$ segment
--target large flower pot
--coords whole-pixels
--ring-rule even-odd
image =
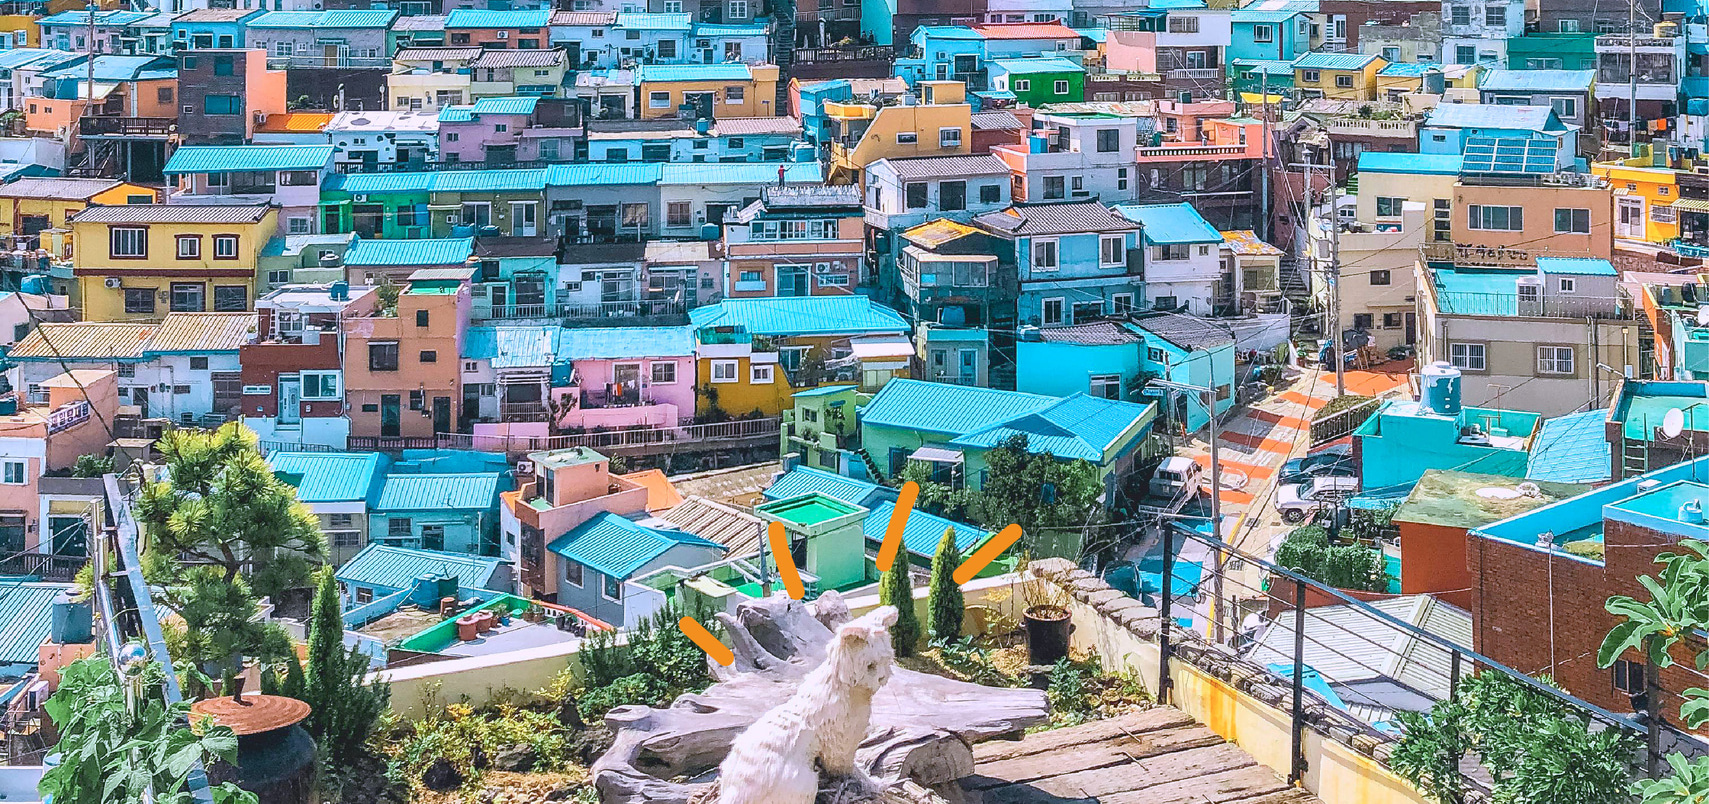
[[[1068,656],[1072,625],[1068,611],[1062,607],[1050,605],[1028,607],[1023,613],[1030,665],[1045,666],[1051,665]]]
[[[458,639],[462,641],[470,641],[476,639],[479,633],[479,629],[476,615],[465,615],[456,619],[456,627]]]

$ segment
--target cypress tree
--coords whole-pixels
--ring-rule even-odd
[[[921,635],[921,627],[915,610],[907,554],[897,556],[890,571],[882,573],[880,585],[880,604],[897,607],[898,613],[897,621],[890,629],[895,652],[898,657],[912,656]]]
[[[955,540],[955,530],[951,527],[945,531],[932,561],[929,589],[928,606],[930,632],[935,640],[955,640],[961,636],[965,612],[965,600],[959,585],[953,580],[953,571],[963,562]]]
[[[332,567],[321,570],[311,615],[306,674],[302,682],[303,700],[313,707],[306,726],[323,748],[337,755],[346,755],[361,751],[389,700],[389,685],[367,682],[369,658],[356,648],[346,648],[343,642],[343,619]],[[288,675],[284,687],[290,687],[293,679]]]

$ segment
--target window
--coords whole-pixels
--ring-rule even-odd
[[[1274,41],[1274,33],[1272,25],[1262,24],[1253,26],[1253,39],[1255,43],[1269,43]]]
[[[921,209],[928,206],[928,185],[923,182],[914,182],[904,185],[906,209]]]
[[[1505,27],[1507,23],[1506,6],[1493,3],[1485,7],[1485,22],[1486,26],[1495,27]]]
[[[1558,21],[1558,31],[1562,33],[1578,33],[1580,30],[1580,24],[1578,20],[1574,19],[1562,19]]]
[[[336,371],[302,371],[300,375],[301,399],[308,401],[338,400],[342,398],[340,387],[340,373]]]
[[[366,604],[371,602],[374,598],[374,590],[369,587],[356,587],[354,595],[355,602],[359,604]]]
[[[1318,83],[1321,79],[1321,73],[1317,70],[1304,70],[1302,73],[1302,80],[1308,83]]]
[[[668,39],[660,39],[657,43],[657,57],[665,59],[673,59],[677,57],[676,45],[676,41]]]
[[[201,312],[205,310],[205,286],[200,283],[175,283],[170,286],[170,311],[175,312]]]
[[[1089,395],[1100,398],[1116,400],[1121,399],[1121,376],[1118,374],[1092,375],[1089,381]]]
[[[1189,245],[1181,244],[1167,244],[1162,246],[1155,247],[1155,259],[1159,261],[1175,261],[1190,259]]]
[[[110,258],[117,259],[147,259],[147,229],[136,227],[113,227],[110,231]]]
[[[152,288],[125,288],[124,293],[124,304],[125,312],[131,314],[151,314],[156,312],[155,293]]]
[[[1564,119],[1576,118],[1577,112],[1577,99],[1572,97],[1552,97],[1550,103],[1551,106],[1558,116]]]
[[[1590,230],[1590,209],[1556,208],[1554,212],[1554,232],[1559,233],[1571,233],[1588,234]]]
[[[1118,293],[1112,295],[1111,299],[1112,303],[1112,314],[1117,315],[1124,315],[1131,312],[1135,309],[1134,302],[1134,297],[1132,293]]]
[[[711,366],[712,382],[721,383],[736,382],[739,365],[739,361],[733,360],[714,360]]]
[[[394,372],[399,370],[399,344],[393,340],[385,342],[370,342],[368,350],[369,371],[383,371]]]
[[[622,588],[621,579],[608,575],[602,575],[603,582],[602,587],[602,595],[608,599],[615,601],[621,601],[622,597]]]
[[[980,203],[984,204],[994,204],[1001,203],[1002,191],[1001,185],[993,184],[982,185],[979,190]]]
[[[208,115],[239,115],[243,113],[243,98],[238,95],[219,95],[209,94],[204,97],[204,113]]]
[[[678,227],[692,225],[691,203],[684,201],[667,202],[666,208],[667,226]]]
[[[1390,270],[1371,270],[1368,274],[1369,284],[1373,286],[1390,286],[1392,279],[1392,275]]]
[[[1335,85],[1339,88],[1351,88],[1354,84],[1352,77],[1348,75],[1337,75],[1335,78]]]
[[[583,586],[584,581],[583,572],[583,565],[577,562],[567,560],[563,562],[564,568],[564,580],[568,583],[579,588]]]
[[[1631,696],[1643,695],[1647,690],[1648,686],[1645,663],[1622,659],[1616,659],[1611,668],[1613,687],[1614,691]]]
[[[4,476],[2,481],[7,484],[17,485],[26,483],[26,464],[22,461],[5,461],[3,465]]]
[[[939,208],[943,211],[960,211],[966,209],[966,181],[941,181],[939,187]]]
[[[1198,33],[1200,29],[1199,20],[1196,16],[1180,16],[1170,15],[1167,26],[1169,33],[1181,34],[1186,33]]]
[[[962,141],[962,130],[958,127],[945,127],[939,129],[940,148],[955,148],[960,146]]]
[[[672,362],[655,362],[650,365],[652,385],[668,385],[676,383],[676,375],[677,365]]]
[[[896,136],[896,140],[898,144],[917,144],[917,132],[898,132]]]
[[[1046,200],[1061,199],[1066,198],[1066,185],[1065,178],[1061,176],[1047,176],[1042,179],[1043,196]]]
[[[1066,95],[1069,93],[1070,85],[1069,81],[1065,80],[1057,80],[1054,82],[1053,91],[1055,95]]]
[[[649,108],[654,109],[667,109],[671,107],[671,94],[667,91],[653,91],[649,93]]]
[[[1385,312],[1383,315],[1383,328],[1396,328],[1402,326],[1403,314],[1398,312]]]
[[[248,298],[248,287],[243,285],[219,285],[214,287],[213,310],[217,312],[243,312],[249,309]]]
[[[1471,10],[1469,6],[1455,5],[1450,8],[1450,16],[1451,24],[1464,26],[1470,24],[1470,18]]]
[[[774,373],[775,365],[771,364],[755,364],[750,366],[750,384],[757,385],[771,385],[774,381]]]
[[[1567,277],[1563,277],[1558,279],[1558,290],[1562,293],[1572,293],[1576,292],[1576,279]]]
[[[1574,357],[1572,348],[1568,346],[1537,346],[1537,364],[1538,372],[1542,374],[1572,374],[1574,370]]]
[[[1060,298],[1049,298],[1042,301],[1041,310],[1042,323],[1046,326],[1061,325],[1063,321],[1064,309],[1064,300]]]
[[[1369,313],[1356,313],[1353,317],[1353,328],[1357,330],[1368,330],[1372,328],[1373,319],[1373,315]]]
[[[1486,370],[1486,345],[1479,343],[1450,343],[1449,352],[1450,363],[1455,367],[1463,370],[1482,371]]]
[[[1036,239],[1032,241],[1031,252],[1032,256],[1031,268],[1036,271],[1056,271],[1058,267],[1058,242],[1053,239]]]
[[[1523,231],[1523,208],[1514,206],[1469,205],[1469,228],[1476,230]]]
[[[437,354],[436,350],[423,350],[419,352],[418,358],[420,363],[437,363]]]
[[[1376,200],[1376,214],[1379,218],[1400,217],[1406,200],[1404,197],[1388,197],[1378,196]]]
[[[1161,348],[1155,347],[1147,347],[1147,360],[1153,363],[1157,363],[1162,364],[1167,362],[1167,357],[1165,353]]]
[[[1108,236],[1100,236],[1100,265],[1106,267],[1119,267],[1125,265],[1126,259],[1125,238],[1121,235]]]
[[[213,239],[213,258],[221,260],[234,260],[238,258],[238,235],[215,235]],[[300,220],[306,224],[308,219],[293,219],[293,221]]]
[[[177,257],[181,260],[192,260],[200,258],[201,237],[196,235],[181,235],[176,237]]]
[[[728,86],[725,90],[725,104],[735,104],[745,102],[745,88],[741,86]]]

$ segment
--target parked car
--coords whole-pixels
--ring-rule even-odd
[[[1190,458],[1177,456],[1164,459],[1159,465],[1150,482],[1149,491],[1152,496],[1172,500],[1185,491],[1190,496],[1196,494],[1203,471],[1202,467]]]
[[[1316,477],[1352,477],[1358,474],[1351,445],[1335,445],[1287,462],[1283,467],[1280,483],[1297,483]]]
[[[1359,481],[1356,477],[1315,477],[1306,481],[1283,485],[1277,491],[1275,506],[1285,523],[1297,524],[1308,520],[1319,512],[1350,496],[1358,490]]]

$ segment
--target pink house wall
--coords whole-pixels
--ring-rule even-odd
[[[1108,32],[1105,44],[1106,69],[1111,72],[1134,72],[1156,74],[1156,34],[1152,32],[1126,31],[1112,31]]]
[[[451,162],[450,155],[455,154],[458,162],[480,162],[486,159],[484,146],[514,145],[518,142],[518,133],[527,127],[530,116],[521,114],[513,115],[486,114],[473,121],[442,123],[439,132],[441,158]],[[498,125],[504,125],[507,130],[501,133],[495,130]],[[454,133],[457,139],[453,142],[449,135]]]

